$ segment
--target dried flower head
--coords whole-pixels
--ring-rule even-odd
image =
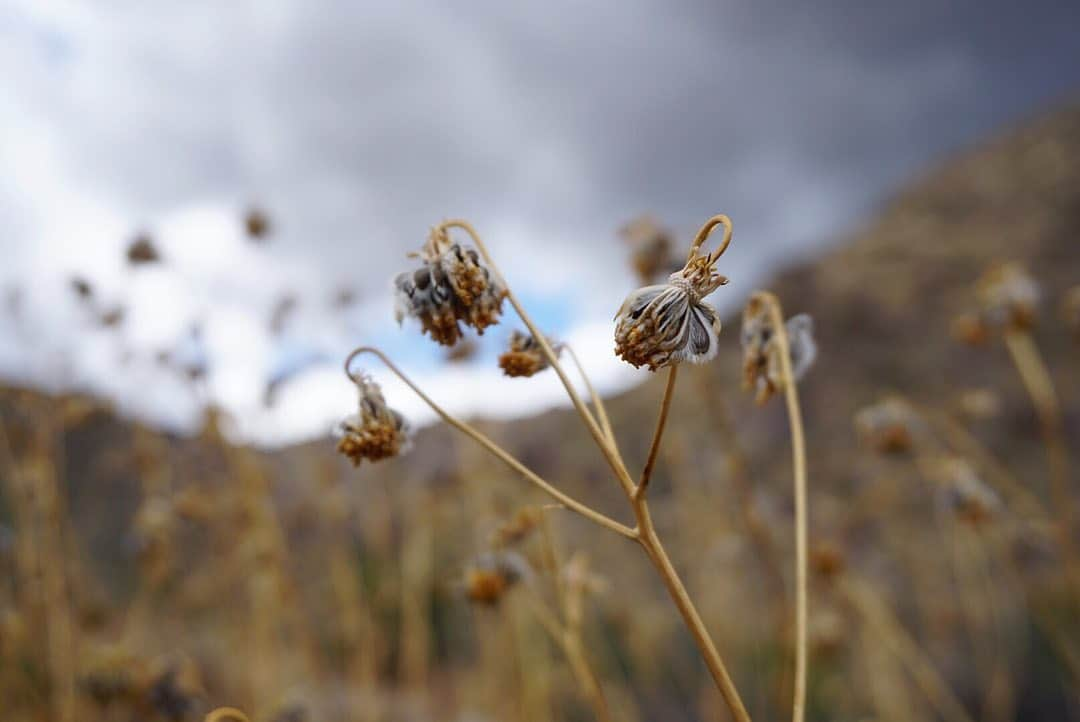
[[[822,541],[809,551],[809,566],[819,577],[826,581],[831,581],[840,575],[846,567],[846,558],[842,547],[832,541]]]
[[[122,306],[116,306],[112,308],[101,312],[98,317],[98,321],[101,326],[107,328],[115,328],[119,326],[124,322],[126,315],[126,309]]]
[[[747,390],[756,389],[756,401],[761,405],[784,387],[779,345],[776,331],[766,302],[755,295],[744,309],[742,325],[741,342],[743,349],[743,366],[744,386]],[[807,314],[799,314],[789,319],[785,324],[792,373],[796,381],[801,380],[816,359],[817,347],[813,337],[813,319]]]
[[[94,295],[94,290],[92,285],[86,278],[79,276],[73,276],[70,280],[70,285],[72,290],[81,301],[88,301],[92,299]]]
[[[1071,334],[1075,341],[1080,342],[1080,284],[1068,290],[1064,295],[1061,306],[1061,316]]]
[[[982,346],[988,342],[991,330],[979,313],[966,312],[955,316],[950,325],[950,332],[953,338],[966,345],[973,346]]]
[[[894,397],[890,397],[857,412],[854,420],[856,431],[863,442],[879,453],[904,453],[910,451],[915,441],[924,431],[924,424],[913,408],[904,400]]]
[[[1002,507],[1002,503],[996,492],[981,479],[975,469],[967,460],[957,457],[950,457],[937,462],[935,470],[940,482],[939,502],[963,521],[973,524],[983,523],[993,517]]]
[[[708,258],[694,255],[683,269],[669,276],[667,283],[640,288],[628,296],[616,315],[616,354],[635,367],[647,366],[652,371],[681,362],[704,363],[715,357],[721,325],[718,311],[702,300],[729,280],[715,272]]]
[[[358,466],[364,458],[374,462],[406,453],[411,444],[409,425],[401,414],[387,406],[379,385],[363,374],[352,376],[359,394],[359,409],[357,414],[351,415],[341,422],[338,429],[340,435],[337,450],[350,459],[354,466]]]
[[[511,551],[499,551],[480,555],[469,565],[464,574],[464,587],[467,598],[474,603],[489,605],[496,605],[514,585],[531,577],[531,568],[526,560],[521,555]]]
[[[127,260],[130,265],[135,266],[157,263],[161,261],[161,257],[149,234],[143,233],[137,235],[128,247],[126,254]]]
[[[505,375],[509,377],[530,377],[549,367],[549,362],[536,338],[531,334],[514,330],[509,340],[509,349],[499,357],[498,362]],[[561,345],[553,342],[548,338],[548,343],[556,354],[561,352]]]
[[[999,394],[990,388],[976,388],[966,390],[960,393],[956,401],[957,410],[962,416],[973,421],[984,421],[999,417],[1002,410],[1002,402]]]
[[[445,229],[434,229],[419,255],[423,265],[414,271],[400,274],[394,280],[396,299],[395,316],[399,323],[407,316],[419,319],[424,332],[442,345],[453,346],[462,336],[461,323],[474,328],[482,335],[484,329],[497,323],[507,291],[486,266],[476,250],[452,241]]]
[[[543,510],[536,507],[522,507],[511,518],[500,525],[492,534],[491,543],[493,547],[500,548],[519,544],[530,536],[536,529],[542,518]]]
[[[631,248],[631,262],[642,284],[652,284],[665,275],[678,270],[679,262],[673,255],[673,240],[669,231],[658,224],[655,218],[647,215],[632,220],[619,229],[619,235]]]
[[[269,235],[271,228],[270,220],[267,214],[261,209],[257,207],[252,207],[246,213],[244,219],[245,230],[250,239],[257,241],[262,241]]]
[[[1003,263],[991,267],[979,280],[976,285],[976,294],[979,301],[984,322],[993,328],[1007,330],[1013,329],[1018,330],[1030,328],[1036,320],[1041,291],[1038,284],[1023,267],[1016,263]]]

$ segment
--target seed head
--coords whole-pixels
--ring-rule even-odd
[[[996,492],[981,479],[972,465],[963,458],[949,457],[938,462],[935,471],[941,484],[940,489],[939,500],[943,507],[955,514],[960,520],[973,524],[978,524],[988,521],[1001,509],[1002,503]]]
[[[509,341],[509,349],[500,356],[498,362],[505,375],[509,377],[530,377],[549,367],[549,362],[536,338],[533,335],[514,330]],[[561,346],[548,339],[548,342],[557,355],[561,352]]]
[[[451,241],[445,230],[435,229],[419,255],[422,265],[414,271],[400,274],[394,280],[396,300],[395,316],[399,323],[407,316],[419,319],[423,332],[429,334],[438,344],[453,346],[462,336],[461,323],[474,328],[482,335],[484,329],[497,323],[506,291],[486,266],[475,249]]]
[[[375,462],[405,453],[411,445],[409,425],[401,414],[387,406],[379,386],[367,376],[359,375],[354,377],[359,396],[359,410],[341,422],[338,429],[340,435],[337,450],[350,459],[354,466],[359,466],[363,459]]]
[[[245,230],[248,236],[254,241],[258,242],[264,240],[269,234],[271,230],[271,223],[269,218],[265,211],[257,207],[252,207],[246,213],[244,219]]]
[[[535,507],[523,507],[516,512],[513,517],[501,524],[492,534],[491,543],[494,548],[501,548],[516,545],[528,538],[536,529],[542,518],[543,511]]]
[[[834,542],[824,541],[817,544],[809,553],[809,566],[817,575],[825,581],[832,581],[841,574],[846,567],[846,556],[842,548]]]
[[[954,339],[968,346],[981,346],[986,344],[990,337],[990,329],[980,313],[965,312],[956,316],[951,323],[950,331]]]
[[[127,261],[130,265],[135,266],[157,263],[161,261],[161,257],[149,234],[141,233],[131,242],[126,252]]]
[[[756,389],[756,402],[762,404],[784,387],[780,350],[776,332],[766,303],[758,298],[752,298],[744,310],[741,337],[743,352],[744,389]],[[813,319],[807,314],[799,314],[789,319],[785,324],[792,373],[796,381],[801,380],[816,359],[817,347],[813,337]]]
[[[915,440],[923,431],[922,421],[908,403],[899,398],[891,397],[857,411],[855,418],[855,428],[862,441],[878,453],[897,454],[908,452],[912,449]]]
[[[1031,328],[1036,321],[1041,292],[1038,284],[1023,267],[1016,263],[1003,263],[991,267],[976,284],[976,294],[980,305],[983,321],[992,328],[1004,330],[1023,330]]]
[[[86,278],[79,276],[73,276],[70,280],[70,285],[72,290],[81,301],[90,301],[94,295],[94,290],[92,285]]]
[[[667,283],[640,288],[628,296],[616,315],[616,354],[635,367],[647,366],[652,371],[681,362],[704,363],[715,357],[721,325],[717,311],[702,299],[729,281],[717,273],[706,257],[694,255],[684,268],[670,275]]]
[[[520,582],[528,579],[532,573],[528,562],[520,555],[511,551],[500,551],[482,554],[471,563],[464,573],[464,587],[467,598],[474,603],[492,606],[498,603],[513,586]]]

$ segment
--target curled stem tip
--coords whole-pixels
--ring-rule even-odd
[[[733,231],[733,226],[729,217],[724,214],[717,214],[709,219],[701,228],[696,235],[690,249],[689,260],[697,256],[700,248],[719,224],[724,226],[724,233],[720,243],[716,250],[706,258],[711,266],[723,255],[730,243]]]
[[[237,722],[250,722],[248,716],[239,709],[231,707],[220,707],[208,713],[204,719],[204,722],[224,722],[228,721]]]

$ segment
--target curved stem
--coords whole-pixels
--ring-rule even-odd
[[[674,388],[677,378],[678,365],[671,365],[669,369],[668,377],[657,423],[649,453],[638,484],[634,492],[634,500],[639,501],[645,497],[657,456],[673,397]]]
[[[221,707],[212,711],[206,715],[204,722],[223,722],[226,720],[230,720],[234,722],[249,722],[247,715],[240,710],[232,707]]]
[[[437,229],[460,228],[469,235],[491,270],[501,283],[506,292],[506,296],[522,321],[539,344],[546,358],[562,382],[576,410],[584,422],[628,496],[633,493],[634,484],[618,452],[605,436],[602,430],[589,412],[580,396],[574,388],[547,339],[537,328],[509,287],[476,230],[469,222],[461,219],[452,219],[443,222]]]
[[[443,420],[468,436],[540,489],[568,508],[596,523],[627,538],[635,539],[637,535],[635,531],[569,496],[553,486],[526,467],[508,452],[475,428],[451,415],[439,406],[410,379],[385,355],[378,349],[371,347],[359,347],[349,354],[345,362],[345,373],[353,380],[350,366],[353,359],[363,353],[370,353],[376,356],[397,376],[417,394]]]
[[[691,245],[689,258],[695,257],[700,247],[718,225],[723,225],[725,230],[721,242],[716,251],[708,256],[709,265],[715,264],[718,259],[723,255],[731,241],[733,230],[733,226],[729,217],[724,214],[717,214],[711,218],[700,228]]]
[[[584,369],[579,358],[571,346],[567,343],[561,344],[570,355],[577,369],[590,396],[600,426],[608,440],[618,452],[617,444],[606,408],[601,397],[596,391]]]
[[[805,715],[808,659],[807,644],[808,603],[807,554],[807,475],[804,431],[796,384],[791,364],[790,345],[779,300],[773,293],[759,292],[753,295],[768,308],[777,343],[792,441],[794,476],[796,557],[796,644],[795,681],[792,722],[803,722]]]

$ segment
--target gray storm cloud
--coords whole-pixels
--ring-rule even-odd
[[[276,236],[268,251],[284,266],[303,266],[311,294],[345,281],[376,296],[433,222],[452,215],[468,217],[489,234],[510,279],[537,294],[575,288],[583,323],[608,317],[631,283],[613,230],[631,216],[649,210],[688,235],[707,216],[721,210],[736,218],[736,238],[724,270],[743,290],[777,264],[804,258],[858,219],[897,184],[942,154],[1048,105],[1077,87],[1080,74],[1076,3],[936,2],[925,0],[904,3],[751,1],[670,3],[648,0],[535,3],[369,3],[304,1],[74,4],[16,0],[0,10],[1,150],[11,160],[0,168],[0,245],[10,261],[5,278],[62,258],[84,228],[149,228],[176,209],[204,203],[265,205],[274,218]]]

